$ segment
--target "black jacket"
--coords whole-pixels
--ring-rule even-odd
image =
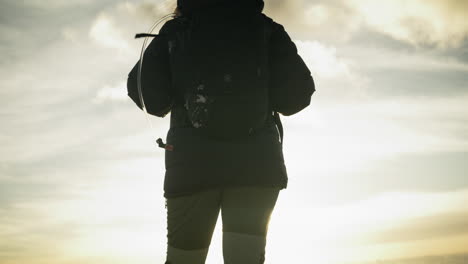
[[[177,34],[187,17],[179,17],[169,21],[161,28],[159,36],[150,43],[144,57],[142,81],[144,101],[148,113],[162,117],[171,111],[171,127],[167,135],[167,143],[174,148],[166,151],[165,161],[166,169],[164,185],[164,197],[175,197],[206,189],[248,185],[286,187],[288,181],[278,130],[272,115],[263,128],[258,130],[247,138],[231,141],[211,139],[199,134],[197,130],[187,120],[186,112],[182,101],[178,99],[182,97],[181,92],[174,88],[170,62],[171,39],[177,38]],[[291,115],[300,111],[309,105],[311,96],[315,90],[314,83],[309,70],[297,52],[296,47],[282,26],[263,14],[256,7],[255,11],[271,26],[271,32],[269,44],[270,96],[271,109],[284,115]],[[138,66],[138,62],[130,73],[128,80],[128,94],[138,106],[142,107],[139,99],[136,80]],[[227,10],[218,10],[217,14],[221,14]]]

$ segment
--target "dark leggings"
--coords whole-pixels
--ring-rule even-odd
[[[218,216],[221,209],[223,229],[223,254],[225,263],[234,264],[264,263],[264,258],[268,223],[279,193],[279,188],[265,187],[239,187],[221,190],[217,189],[200,192],[192,195],[166,199],[167,205],[167,236],[168,240],[167,263],[174,264],[183,264],[187,263],[196,264],[204,264]]]

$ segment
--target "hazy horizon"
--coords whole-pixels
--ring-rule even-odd
[[[468,60],[468,1],[410,0],[266,0],[264,12],[286,28],[311,71],[317,88],[309,108],[296,115],[283,118],[285,133],[284,155],[289,176],[288,188],[281,192],[269,226],[266,263],[318,263],[453,264],[466,263],[468,251]],[[142,41],[133,39],[135,33],[145,32],[157,19],[173,11],[176,1],[73,0],[23,1],[3,0],[0,19],[1,83],[0,178],[0,264],[92,264],[163,263],[166,249],[165,209],[162,188],[164,172],[164,152],[156,147],[155,139],[166,135],[168,119],[151,118],[153,129],[149,127],[145,116],[127,96],[126,85],[127,74],[138,59]],[[221,229],[219,220],[206,264],[221,264]]]

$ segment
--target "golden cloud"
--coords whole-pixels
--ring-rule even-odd
[[[349,0],[348,4],[355,9],[358,15],[362,17],[364,23],[376,30],[391,36],[396,39],[416,45],[431,45],[443,48],[449,48],[458,47],[468,35],[468,21],[466,18],[468,14],[468,1],[450,0],[441,1],[439,0],[414,0],[410,1],[402,0],[382,0],[378,1],[370,0]]]

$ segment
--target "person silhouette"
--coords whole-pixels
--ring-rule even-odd
[[[166,22],[145,51],[141,75],[142,91],[147,111],[152,115],[163,117],[170,113],[170,126],[165,142],[158,142],[165,150],[165,163],[164,194],[167,212],[167,247],[166,264],[201,264],[205,262],[218,216],[221,211],[223,238],[223,256],[225,264],[253,264],[264,263],[269,220],[281,190],[287,187],[288,178],[283,155],[283,130],[278,113],[287,116],[295,114],[308,106],[316,88],[310,71],[298,53],[295,45],[282,26],[263,13],[264,0],[178,0],[174,18]],[[138,62],[128,75],[128,96],[143,110],[137,87]]]

